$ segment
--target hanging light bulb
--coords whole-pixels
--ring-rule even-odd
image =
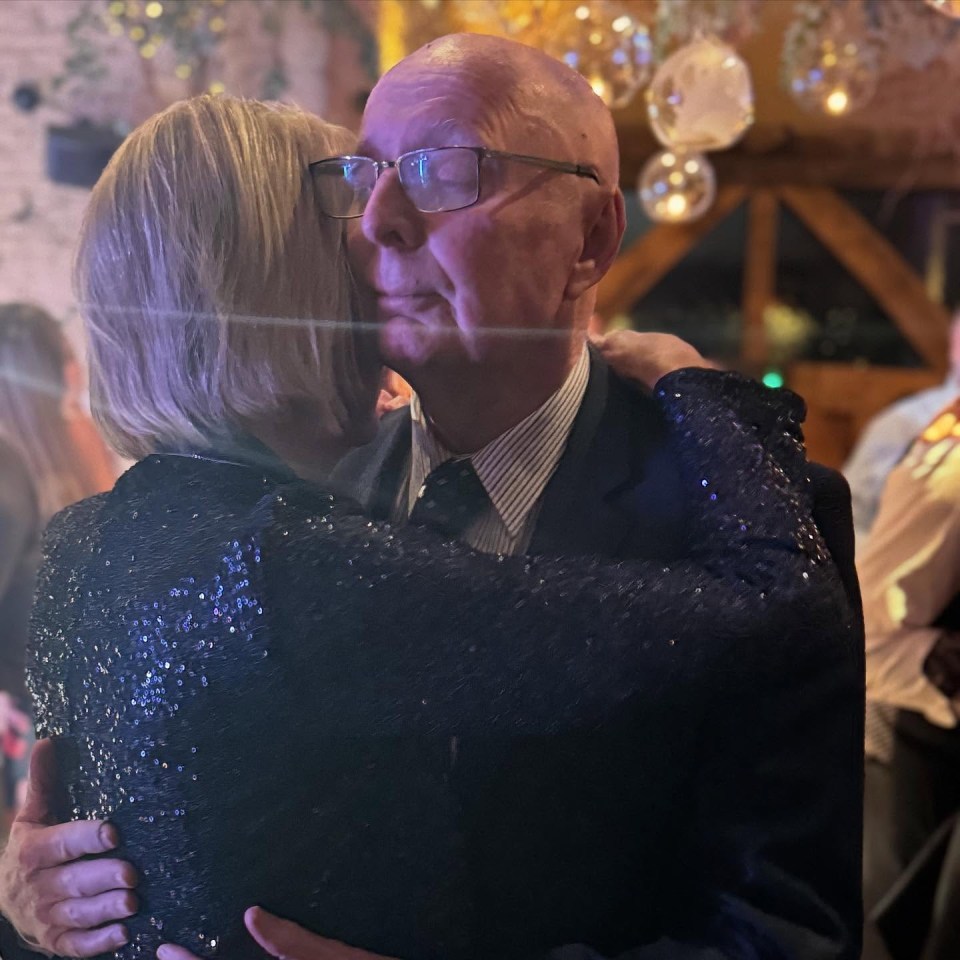
[[[544,50],[583,75],[600,98],[611,108],[624,107],[649,80],[652,60],[652,46],[648,31],[619,5],[608,0],[569,0],[544,41]]]
[[[679,223],[696,220],[710,208],[716,196],[716,178],[712,166],[704,155],[699,153],[671,150],[664,150],[654,155],[644,166],[638,182],[638,190],[643,208],[649,217],[656,222]]]
[[[787,87],[798,104],[808,111],[825,113],[832,116],[842,116],[860,109],[868,103],[875,93],[880,75],[880,62],[877,48],[863,28],[833,16],[826,16],[795,33],[787,42],[784,52],[784,68]]]
[[[686,150],[719,150],[729,148],[741,138],[754,121],[754,97],[749,70],[745,62],[732,47],[713,37],[697,39],[673,53],[658,69],[647,91],[647,107],[651,126],[658,139],[665,147]]]
[[[874,7],[878,35],[896,38],[896,42],[887,44],[886,54],[904,63],[916,71],[924,70],[941,57],[954,40],[958,27],[949,16],[934,16],[923,6],[911,0],[889,0]]]
[[[952,19],[960,19],[960,0],[925,0],[928,6],[940,13]]]

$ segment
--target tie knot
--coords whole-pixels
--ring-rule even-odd
[[[424,482],[410,516],[410,523],[429,527],[450,538],[460,538],[480,515],[490,501],[485,489],[471,462],[465,459],[446,461],[432,470]]]

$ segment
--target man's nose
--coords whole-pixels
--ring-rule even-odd
[[[361,222],[362,232],[369,242],[385,247],[416,249],[426,241],[426,228],[423,216],[408,198],[400,183],[397,171],[389,167],[381,174],[367,203]]]

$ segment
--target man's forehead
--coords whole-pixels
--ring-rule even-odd
[[[382,153],[382,159],[390,159],[397,154],[421,148],[456,145],[477,146],[492,146],[490,139],[496,125],[495,119],[479,111],[465,110],[453,97],[435,96],[425,103],[411,104],[409,108],[389,110],[378,104],[366,112],[361,127],[359,149],[372,155]]]

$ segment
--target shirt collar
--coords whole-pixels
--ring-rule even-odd
[[[519,423],[472,455],[459,457],[470,460],[494,507],[512,537],[518,535],[553,474],[566,447],[573,424],[583,400],[589,378],[589,355],[585,345],[582,354],[563,384],[543,405]],[[416,394],[411,398],[412,448],[409,505],[411,511],[421,486],[431,471],[447,460],[456,458],[433,433]]]

